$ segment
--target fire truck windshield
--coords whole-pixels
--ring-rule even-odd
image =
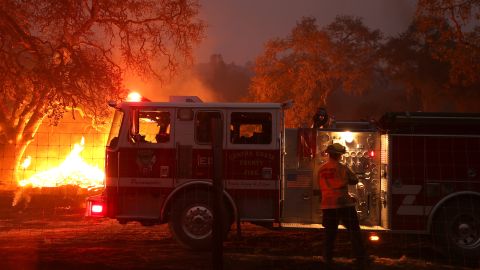
[[[118,144],[118,140],[120,129],[122,122],[124,114],[121,110],[117,110],[114,115],[109,135],[107,143],[108,146],[113,148],[114,147]]]

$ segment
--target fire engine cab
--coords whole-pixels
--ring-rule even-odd
[[[363,229],[382,231],[394,231],[432,234],[436,241],[460,256],[479,256],[480,245],[480,114],[400,113],[387,113],[376,123],[366,121],[344,122],[335,120],[316,128],[285,128],[284,113],[290,103],[203,103],[198,97],[174,97],[168,102],[127,102],[109,104],[116,109],[106,149],[106,182],[103,194],[87,199],[87,216],[108,217],[123,223],[136,220],[144,225],[168,223],[173,236],[183,245],[196,249],[208,248],[211,240],[213,159],[210,123],[212,117],[223,121],[223,168],[224,196],[223,215],[226,234],[234,222],[247,222],[280,228],[321,228],[320,192],[316,179],[318,169],[329,157],[323,152],[329,144],[336,142],[346,145],[347,153],[341,158],[357,175],[360,181],[348,190],[357,200],[357,210]]]

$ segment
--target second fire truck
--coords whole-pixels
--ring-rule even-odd
[[[134,102],[112,103],[115,113],[106,151],[106,180],[104,194],[87,199],[87,215],[117,219],[121,224],[136,220],[144,225],[168,223],[175,238],[184,245],[196,249],[209,247],[211,241],[213,160],[210,122],[212,118],[222,119],[223,128],[224,228],[226,234],[234,222],[250,222],[270,227],[287,228],[321,228],[320,192],[316,180],[317,170],[328,159],[324,151],[329,144],[337,142],[346,146],[347,151],[342,160],[359,176],[360,182],[349,191],[357,200],[357,210],[363,229],[387,232],[406,232],[431,234],[437,242],[457,256],[476,257],[480,251],[480,114],[414,113],[388,113],[377,122],[332,122],[319,128],[284,128],[284,113],[289,103],[203,103],[196,97],[177,97],[168,102]]]

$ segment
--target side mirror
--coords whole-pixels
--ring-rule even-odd
[[[115,108],[116,108],[117,104],[114,100],[109,100],[108,103],[109,106]]]
[[[112,148],[116,148],[118,144],[119,139],[117,138],[119,137],[114,137],[110,142],[110,143],[108,147],[114,149]]]

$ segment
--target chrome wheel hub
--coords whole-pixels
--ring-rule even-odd
[[[463,215],[458,217],[453,224],[452,238],[458,246],[462,248],[471,249],[476,248],[480,246],[480,221],[475,219],[473,216],[467,215]]]
[[[190,238],[197,239],[203,239],[207,237],[211,234],[212,230],[213,215],[209,208],[202,206],[193,206],[185,211],[182,227],[184,231]]]

